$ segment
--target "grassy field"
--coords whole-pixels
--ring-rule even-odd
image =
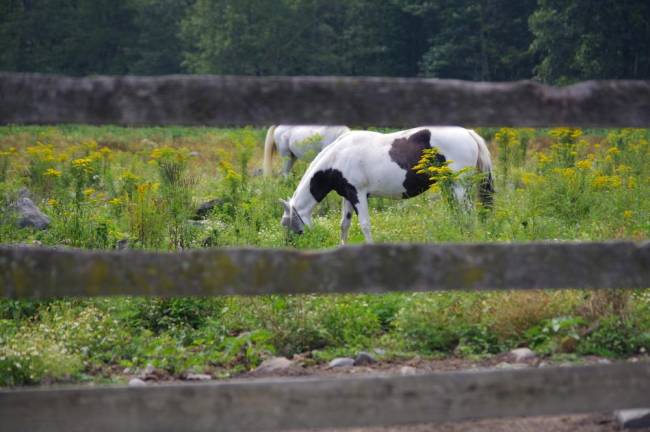
[[[255,367],[265,355],[308,353],[314,363],[339,355],[379,348],[386,359],[407,356],[487,356],[524,344],[545,355],[575,359],[581,355],[626,356],[642,354],[650,350],[650,292],[642,291],[624,293],[563,291],[524,293],[470,293],[321,296],[203,299],[158,299],[124,298],[85,300],[58,299],[45,302],[0,300],[0,385],[22,385],[57,381],[112,380],[116,370],[142,367],[150,363],[177,376],[189,370],[225,376]],[[110,249],[127,242],[130,248],[156,250],[245,245],[309,249],[335,247],[339,241],[340,198],[332,194],[317,208],[314,227],[299,237],[288,235],[279,225],[282,209],[277,199],[290,197],[300,175],[288,179],[259,177],[264,131],[259,129],[64,127],[1,127],[0,134],[0,242]],[[373,200],[370,213],[376,242],[430,242],[645,239],[650,236],[650,132],[646,130],[486,129],[478,131],[489,141],[496,170],[495,209],[465,214],[447,202],[444,188],[406,201]],[[17,229],[10,204],[25,186],[36,203],[53,221],[48,230]],[[218,198],[222,203],[203,221],[191,220],[199,203]],[[363,241],[355,220],[350,233],[351,243]],[[300,174],[307,165],[299,163],[295,171]]]

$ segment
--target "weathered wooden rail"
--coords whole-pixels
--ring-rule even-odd
[[[26,246],[0,246],[0,297],[17,298],[44,298],[56,296],[106,296],[111,295],[196,296],[329,293],[356,293],[406,291],[599,288],[650,288],[650,243],[615,242],[593,243],[565,242],[542,242],[521,244],[362,245],[329,250],[306,252],[282,249],[233,248],[198,250],[176,253],[158,253],[135,251],[90,251],[60,248],[37,248]]]
[[[454,421],[485,418],[594,412],[622,408],[645,406],[650,403],[650,363],[601,366],[547,368],[513,371],[464,372],[395,377],[380,376],[340,379],[285,379],[186,385],[158,385],[132,388],[118,387],[45,389],[0,391],[0,416],[3,432],[26,431],[107,432],[111,431],[166,432],[184,431],[191,432],[230,432],[332,427],[372,426]]]
[[[165,385],[137,388],[117,387],[0,390],[0,431],[247,431],[324,427],[365,426],[452,421],[479,418],[579,413],[650,406],[650,363],[582,367],[433,374],[405,377],[369,377],[342,379],[310,379]],[[549,87],[530,82],[502,83],[475,83],[447,80],[325,77],[275,78],[196,76],[74,78],[45,75],[0,73],[0,124],[41,124],[74,123],[135,125],[185,124],[192,125],[258,125],[284,123],[312,123],[411,127],[424,124],[470,124],[476,126],[545,126],[650,127],[650,81],[592,81],[561,88]],[[622,288],[650,288],[650,242],[562,243],[551,242],[528,244],[400,245],[355,246],[320,252],[248,249],[215,249],[179,253],[107,252],[10,246],[0,246],[0,297],[16,299],[61,296],[147,295],[151,296],[316,293],[507,289]]]
[[[205,76],[113,77],[74,78],[48,75],[0,73],[0,124],[86,123],[92,124],[151,125],[169,124],[202,125],[336,124],[408,127],[423,125],[450,124],[482,126],[516,126],[647,127],[650,123],[650,81],[589,81],[565,87],[551,87],[528,81],[509,83],[468,82],[453,80],[386,78],[322,77],[267,77]]]

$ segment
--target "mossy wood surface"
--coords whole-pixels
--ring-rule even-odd
[[[484,418],[571,414],[650,406],[650,363],[616,365],[479,372],[458,372],[396,377],[381,376],[346,378],[313,378],[242,381],[202,384],[177,384],[127,388],[123,386],[113,387],[52,389],[0,390],[0,415],[3,432],[111,431],[170,432],[291,430],[301,428],[373,426],[455,421]]]
[[[89,78],[76,78],[53,75],[0,73],[0,124],[59,124],[64,123],[142,125],[222,125],[317,124],[345,124],[353,126],[410,127],[421,125],[521,126],[650,127],[650,81],[589,81],[565,87],[549,87],[530,81],[500,83],[404,78],[191,76],[125,77],[100,76]]]
[[[387,244],[352,246],[323,251],[303,251],[276,249],[232,248],[197,250],[175,253],[124,251],[106,252],[58,248],[38,248],[26,246],[0,246],[0,296],[7,298],[45,298],[63,296],[108,296],[112,295],[191,296],[289,294],[324,293],[356,293],[410,291],[593,288],[646,288],[650,286],[650,243],[616,242],[572,242],[562,243],[540,242],[516,244],[450,244],[428,245]]]

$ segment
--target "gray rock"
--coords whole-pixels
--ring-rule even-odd
[[[190,157],[199,157],[200,155],[201,154],[197,151],[191,151],[189,154]]]
[[[381,348],[376,348],[372,350],[374,353],[380,356],[382,356],[386,354],[386,350]]]
[[[634,409],[630,410],[621,410],[614,413],[616,420],[620,427],[626,429],[633,429],[646,428],[650,427],[650,409]]]
[[[206,374],[187,373],[189,374],[186,374],[185,379],[189,381],[207,381],[212,379],[212,376],[207,374]]]
[[[415,375],[417,372],[416,368],[415,368],[411,366],[403,366],[400,370],[400,375],[406,376],[411,375]]]
[[[531,350],[528,348],[516,348],[518,349],[514,349],[509,353],[513,358],[516,364],[527,360],[536,358],[536,354]]]
[[[124,250],[129,249],[129,239],[120,239],[116,244],[117,249],[120,250]]]
[[[284,357],[274,357],[264,360],[255,370],[255,372],[273,372],[290,369],[295,363]]]
[[[377,362],[377,361],[373,356],[366,352],[359,352],[355,358],[354,361],[354,366],[360,366],[372,364]]]
[[[192,218],[195,220],[205,219],[215,207],[222,206],[225,200],[218,198],[206,202],[200,205],[196,211],[195,216]]]
[[[148,363],[143,371],[144,376],[145,375],[151,375],[155,373],[156,371],[156,369],[152,364]]]
[[[128,386],[131,387],[141,387],[146,386],[146,384],[142,379],[138,378],[133,378],[128,382]]]
[[[20,228],[32,227],[40,230],[48,228],[51,222],[48,216],[43,213],[39,209],[28,196],[21,196],[16,202],[13,207],[17,214],[18,218],[17,222]]]
[[[332,360],[331,360],[328,365],[330,368],[351,367],[355,365],[355,360],[351,358],[336,358]]]

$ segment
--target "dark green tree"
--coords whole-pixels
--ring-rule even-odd
[[[584,79],[629,78],[637,79],[650,77],[650,3],[646,0],[573,0],[569,2],[560,0],[539,0],[539,6],[530,19],[530,26],[534,35],[534,39],[531,48],[541,59],[535,70],[537,76],[543,81],[553,83],[568,83]]]
[[[533,60],[527,49],[533,38],[528,28],[527,18],[535,8],[536,0],[525,0],[514,2],[503,0],[463,0],[413,1],[403,0],[404,6],[424,17],[429,34],[429,47],[421,61],[421,73],[426,76],[475,80],[510,80],[530,77]]]
[[[75,75],[101,73],[121,74],[128,72],[126,50],[130,42],[134,39],[135,29],[133,25],[131,9],[123,1],[103,0],[39,0],[5,1],[0,20],[0,35],[2,39],[0,62],[0,67],[5,70],[57,73],[62,73]]]

